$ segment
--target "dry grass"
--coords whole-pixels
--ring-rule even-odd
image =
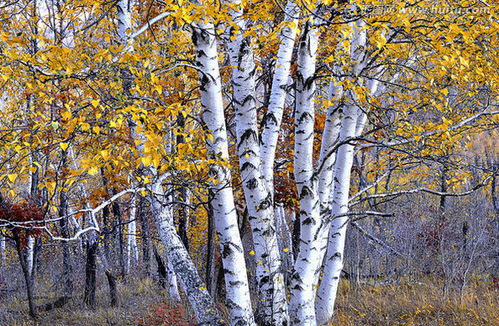
[[[465,290],[462,297],[457,290],[444,296],[440,287],[435,286],[436,282],[392,285],[365,285],[354,290],[349,283],[344,281],[341,287],[341,292],[337,302],[334,326],[449,326],[465,326],[486,325],[495,326],[499,325],[499,290],[488,281],[476,281]]]
[[[4,300],[0,301],[0,326],[24,326],[45,325],[49,326],[86,325],[94,326],[111,325],[121,326],[128,325],[137,325],[137,321],[142,319],[154,306],[159,305],[165,300],[163,292],[152,279],[135,280],[130,278],[126,284],[119,283],[118,288],[120,301],[118,307],[110,307],[106,283],[102,283],[96,294],[96,309],[92,310],[84,305],[81,296],[73,299],[63,307],[46,312],[39,310],[39,317],[37,321],[32,320],[28,315],[24,292],[14,294]],[[37,307],[42,307],[47,303],[52,302],[58,297],[52,292],[49,296],[36,300]]]
[[[411,284],[407,282],[396,285],[363,285],[355,289],[346,281],[342,281],[337,303],[335,320],[332,326],[455,326],[487,325],[494,326],[499,325],[499,289],[487,281],[474,281],[467,289],[462,298],[458,292],[443,296],[438,283],[428,281],[423,284]],[[166,303],[165,291],[160,289],[156,283],[149,279],[129,279],[126,284],[119,284],[120,305],[114,308],[110,307],[106,285],[102,282],[97,295],[97,309],[91,310],[82,304],[82,298],[75,298],[62,308],[47,312],[40,312],[39,320],[35,322],[29,318],[24,293],[13,294],[7,300],[0,300],[0,326],[62,325],[114,325],[175,326],[194,325],[188,309],[183,306],[172,307]],[[38,307],[52,301],[56,296],[54,292],[53,297],[37,300]]]

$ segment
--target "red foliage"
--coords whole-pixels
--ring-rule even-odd
[[[39,210],[37,206],[31,203],[26,202],[19,204],[15,204],[3,203],[0,207],[0,220],[4,220],[16,222],[43,221],[43,213]],[[13,225],[10,229],[13,233],[15,238],[20,242],[21,247],[26,248],[28,236],[36,237],[41,234],[41,229],[34,227],[40,227],[43,223],[23,223],[25,224]]]
[[[499,276],[494,276],[496,277],[492,277],[492,286],[491,284],[490,289],[492,289],[499,290]]]
[[[137,324],[143,326],[191,326],[196,325],[195,321],[188,314],[184,306],[180,305],[161,304],[156,308],[152,314],[146,315],[144,320],[140,321],[141,320],[137,321]]]
[[[418,237],[424,239],[425,241],[426,246],[432,250],[433,252],[437,252],[439,250],[442,239],[444,233],[445,223],[438,223],[440,224],[426,226],[424,231],[417,234]]]

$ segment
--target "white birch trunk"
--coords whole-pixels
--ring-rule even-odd
[[[138,262],[138,252],[136,232],[137,232],[136,227],[137,198],[136,195],[132,200],[129,217],[128,229],[127,248],[127,272],[131,269],[129,268],[136,266]]]
[[[267,183],[269,189],[274,189],[273,184],[273,173],[275,154],[280,130],[287,92],[287,88],[290,77],[290,71],[292,55],[296,36],[296,28],[290,28],[294,26],[286,25],[281,30],[280,45],[277,55],[270,96],[268,110],[262,122],[263,128],[261,138],[261,152],[262,172]],[[296,18],[299,14],[299,8],[293,0],[289,0],[285,8],[285,13],[284,22],[288,23],[297,27],[298,21]]]
[[[316,306],[317,320],[318,324],[325,324],[332,318],[335,300],[341,272],[343,265],[343,258],[348,218],[346,216],[340,217],[336,216],[347,213],[350,184],[351,170],[354,153],[354,145],[348,144],[344,144],[339,147],[336,158],[334,181],[334,192],[332,200],[331,215],[333,218],[329,233],[329,241],[325,259],[323,275],[318,294]],[[345,107],[340,133],[340,141],[355,136],[357,117],[357,108],[350,104]]]
[[[167,269],[167,280],[169,289],[168,289],[170,300],[173,302],[180,303],[181,301],[181,297],[180,297],[178,285],[177,278],[174,268],[170,260],[168,258],[168,262],[166,267]]]
[[[168,239],[174,237],[178,237],[174,224],[172,208],[170,204],[171,198],[166,195],[156,169],[153,167],[144,167],[142,173],[148,173],[155,181],[150,188],[151,194],[150,199],[151,205],[153,209],[155,222],[157,226],[160,239],[162,243],[167,250],[167,278],[169,288],[168,291],[170,299],[174,302],[180,302],[180,297],[176,271],[169,258],[171,253],[168,250],[169,246]],[[135,141],[137,150],[142,154],[144,151],[144,143],[146,138],[139,129],[143,126],[138,126],[132,121],[129,125],[132,138]],[[181,255],[186,255],[190,258],[188,251],[182,244],[182,248],[176,248],[186,252]],[[171,152],[170,143],[170,139],[166,137],[167,150]],[[166,223],[171,223],[171,228],[160,227]],[[192,286],[186,281],[181,281],[186,291],[185,286]],[[175,235],[170,235],[164,232],[175,230]],[[196,271],[191,271],[195,277],[200,278]],[[179,278],[190,277],[187,275],[178,275]],[[195,282],[201,283],[203,281],[195,279]],[[194,264],[190,260],[188,264]],[[197,295],[203,295],[202,293]]]
[[[330,233],[322,232],[327,238],[329,235],[328,252],[328,257],[325,262],[323,281],[328,280],[332,274],[332,280],[329,280],[329,285],[324,285],[331,291],[327,295],[329,298],[329,305],[325,302],[320,303],[322,299],[317,299],[317,313],[318,322],[324,323],[329,319],[322,319],[319,315],[319,310],[328,305],[329,307],[325,314],[330,314],[328,318],[332,317],[337,290],[339,283],[339,279],[343,265],[343,255],[344,251],[348,218],[344,217],[336,218],[335,216],[339,214],[343,214],[348,212],[348,194],[350,186],[350,173],[353,162],[354,152],[354,145],[347,145],[351,147],[346,149],[344,144],[338,151],[337,158],[338,162],[335,165],[335,175],[334,184],[329,188],[333,194],[331,215],[333,219],[332,225],[328,228]],[[354,114],[355,124],[350,125],[350,120],[345,124],[345,116],[341,124],[342,132],[340,137],[344,140],[349,137],[359,137],[362,133],[365,127],[367,120],[367,114],[360,108],[351,107],[345,109],[345,114]],[[367,82],[370,95],[376,95],[379,90],[379,80],[371,80]],[[320,298],[323,294],[323,285],[321,284],[318,295]],[[326,270],[330,267],[332,268],[331,274],[326,274]],[[340,184],[342,185],[341,189],[336,189]]]
[[[124,51],[127,52],[133,51],[133,46],[129,39],[129,35],[131,34],[132,22],[132,18],[131,13],[133,4],[133,0],[119,0],[117,4],[118,18],[118,32],[120,39],[120,41],[125,47]]]
[[[164,204],[165,198],[161,182],[157,181],[152,188],[153,191],[151,203],[154,209],[155,221],[158,227],[159,235],[163,244],[167,250],[167,266],[169,289],[169,295],[172,301],[180,301],[180,295],[178,290],[177,273],[180,271],[185,274],[179,275],[183,280],[184,289],[189,296],[189,300],[194,311],[198,322],[201,324],[214,325],[220,322],[217,312],[209,295],[206,290],[203,290],[202,282],[193,264],[187,251],[184,246],[172,246],[171,240],[174,244],[178,237],[173,222],[173,216],[169,205]],[[124,51],[129,52],[133,51],[133,45],[129,37],[131,32],[132,24],[131,13],[133,2],[132,0],[120,0],[118,3],[118,31],[121,43],[125,46]],[[139,130],[138,132],[136,123],[130,120],[130,126],[132,139],[141,141],[136,145],[139,152],[143,153],[143,145],[145,138]],[[133,243],[136,231],[135,229],[131,238],[130,236],[133,232],[129,232],[129,250],[132,251],[134,247],[138,257],[137,245]],[[125,94],[128,95],[130,91],[131,85],[130,81],[123,80],[123,86]],[[172,259],[178,259],[178,255],[186,257],[187,261],[181,266],[178,261],[172,262]],[[153,167],[147,170],[156,178],[158,177],[157,172]],[[129,224],[129,228],[136,229],[136,224],[133,222]],[[129,71],[124,71],[124,77],[129,78]],[[166,224],[171,224],[170,227],[165,227]],[[161,197],[160,201],[157,197]]]
[[[355,145],[346,142],[338,148],[334,170],[331,211],[332,222],[329,230],[327,250],[324,261],[324,270],[316,301],[316,307],[317,323],[326,324],[333,316],[334,306],[341,273],[343,266],[344,253],[348,216],[339,216],[347,213],[351,174]],[[348,91],[347,96],[349,102],[345,104],[342,117],[339,138],[341,142],[356,136],[360,128],[364,127],[367,116],[354,104],[356,96],[352,91]],[[363,29],[364,22],[360,21],[355,24],[351,24],[352,30],[351,52],[352,62],[355,62],[351,72],[356,79],[365,64],[365,56],[366,33]]]
[[[230,320],[231,325],[255,325],[254,321],[242,244],[239,233],[233,193],[231,185],[231,178],[230,169],[220,164],[212,166],[211,173],[216,181],[212,183],[214,197],[212,203],[216,228],[220,243],[222,259],[225,272],[225,281]],[[200,71],[201,87],[201,93],[202,119],[209,131],[207,147],[210,158],[228,161],[228,142],[225,121],[218,62],[218,54],[214,26],[210,24],[201,24],[193,27],[193,41],[197,55],[197,64]]]
[[[0,266],[2,266],[5,264],[6,260],[6,244],[5,237],[2,235],[0,235]]]
[[[28,236],[27,247],[26,252],[27,266],[30,278],[33,274],[34,262],[34,256],[35,238],[32,236]]]
[[[334,185],[333,181],[334,171],[334,166],[336,159],[336,151],[333,151],[334,147],[338,141],[341,124],[340,112],[342,108],[342,104],[337,102],[337,105],[329,107],[326,113],[326,119],[323,133],[318,167],[319,183],[318,188],[320,204],[321,218],[321,226],[319,232],[319,260],[322,264],[324,256],[326,252],[328,240],[328,233],[330,224],[331,200],[331,196]],[[329,86],[328,95],[328,99],[332,100],[335,96],[342,97],[342,87],[336,87],[332,80]],[[319,281],[320,271],[316,274],[314,287],[317,287]]]
[[[289,325],[284,279],[281,268],[281,259],[277,239],[274,217],[272,194],[267,186],[261,170],[261,163],[258,136],[258,124],[255,95],[255,74],[256,70],[250,38],[243,37],[245,26],[241,11],[232,12],[233,20],[239,25],[239,31],[234,40],[229,43],[229,55],[233,69],[232,73],[233,95],[233,100],[236,113],[236,125],[237,143],[239,162],[243,188],[248,210],[248,219],[251,224],[256,264],[256,277],[258,293],[258,323],[262,325]]]
[[[205,285],[200,277],[196,268],[175,229],[173,222],[173,217],[169,208],[164,201],[165,198],[161,182],[157,181],[152,185],[151,204],[158,230],[159,235],[167,253],[168,266],[173,268],[174,273],[169,273],[170,289],[170,293],[174,298],[178,293],[178,289],[175,289],[176,279],[175,275],[179,276],[184,290],[196,317],[198,325],[223,325],[213,301],[208,292]],[[170,279],[170,277],[175,277],[175,279]]]
[[[309,20],[304,26],[298,49],[298,68],[296,82],[295,136],[295,153],[294,164],[295,176],[300,204],[300,241],[298,255],[294,267],[294,271],[291,281],[291,298],[290,303],[291,321],[293,325],[315,325],[315,311],[314,307],[315,293],[315,277],[320,265],[319,256],[320,250],[319,246],[320,214],[320,205],[317,190],[317,178],[314,172],[313,155],[315,110],[314,105],[316,58],[319,36],[319,31]]]
[[[333,172],[336,155],[332,148],[338,141],[339,133],[341,122],[340,116],[341,104],[328,107],[326,114],[326,119],[323,132],[320,152],[320,156],[318,165],[319,185],[318,189],[321,206],[321,213],[325,211],[329,208],[333,177]],[[328,91],[328,99],[331,100],[335,97],[341,97],[342,91],[340,87],[336,87],[331,80]]]

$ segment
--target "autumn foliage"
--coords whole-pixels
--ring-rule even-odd
[[[191,326],[196,325],[195,321],[189,315],[184,306],[180,305],[162,304],[155,309],[153,313],[146,315],[144,321],[137,321],[137,324],[141,326]]]
[[[10,229],[14,236],[14,238],[20,242],[21,247],[26,248],[28,236],[36,237],[40,235],[42,231],[41,231],[40,227],[44,224],[40,222],[44,219],[43,214],[35,204],[28,202],[24,202],[17,204],[3,203],[0,207],[0,220],[5,220],[13,223]]]

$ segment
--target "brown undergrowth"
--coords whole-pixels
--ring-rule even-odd
[[[336,316],[332,326],[479,326],[499,326],[499,289],[487,279],[473,281],[462,293],[457,289],[443,293],[442,288],[437,281],[415,282],[406,281],[395,284],[364,284],[354,288],[347,281],[343,281],[336,307]]]
[[[456,289],[444,295],[438,282],[433,280],[418,282],[402,281],[396,284],[366,283],[355,287],[347,281],[342,281],[336,307],[336,315],[332,326],[499,326],[499,287],[487,279],[472,281],[462,294]],[[174,305],[167,302],[165,291],[159,288],[156,282],[150,279],[128,279],[126,283],[121,282],[118,287],[120,300],[118,307],[110,307],[107,288],[103,285],[98,292],[96,309],[92,310],[84,306],[81,298],[77,297],[68,302],[64,307],[47,312],[40,311],[39,319],[35,322],[28,316],[27,307],[23,291],[9,296],[8,300],[0,300],[0,326],[62,325],[92,325],[179,326],[187,326],[196,325],[194,318],[186,305]],[[40,307],[56,298],[55,293],[53,297],[38,298],[36,304]],[[221,314],[226,316],[224,309],[220,306]]]

